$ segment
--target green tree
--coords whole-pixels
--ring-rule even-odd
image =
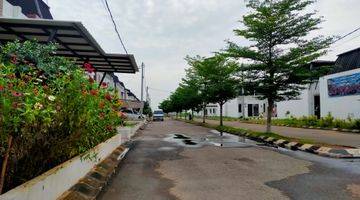
[[[159,106],[159,109],[162,109],[164,113],[169,113],[173,111],[171,105],[170,99],[166,99],[162,101]]]
[[[188,56],[185,59],[190,67],[190,68],[186,70],[186,76],[185,80],[192,83],[197,89],[200,100],[199,104],[197,108],[198,111],[202,109],[203,111],[203,123],[205,123],[206,111],[205,113],[206,107],[206,105],[211,102],[209,102],[209,94],[207,90],[208,90],[209,85],[208,80],[206,75],[207,75],[204,64],[205,64],[204,60],[206,58],[199,56],[192,57]]]
[[[199,60],[196,58],[189,58],[187,59],[196,63],[192,65],[194,73],[199,77],[200,81],[204,86],[199,88],[203,89],[202,93],[205,100],[204,103],[218,103],[220,108],[220,126],[223,126],[223,105],[229,100],[236,97],[236,84],[237,82],[234,77],[234,73],[237,67],[237,63],[230,61],[225,57],[220,55],[216,55],[216,56]]]
[[[143,114],[144,114],[151,117],[152,115],[152,110],[148,101],[147,100],[144,104]]]
[[[322,70],[310,69],[306,67],[308,63],[318,58],[326,53],[326,48],[333,42],[333,37],[327,37],[321,36],[310,38],[309,33],[320,28],[317,26],[322,22],[321,18],[315,16],[316,12],[305,13],[306,8],[314,2],[313,0],[250,0],[247,5],[253,12],[244,16],[242,21],[244,28],[234,30],[236,35],[245,38],[251,42],[251,45],[246,47],[229,42],[226,51],[227,56],[237,59],[241,58],[253,61],[249,64],[240,66],[239,70],[244,78],[240,85],[249,91],[255,91],[259,98],[263,99],[267,99],[268,104],[267,115],[267,132],[271,132],[271,120],[273,107],[275,102],[290,99],[297,97],[305,85],[312,82],[324,72]]]

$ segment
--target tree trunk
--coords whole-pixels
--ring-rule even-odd
[[[219,103],[220,107],[220,126],[223,126],[223,103],[221,103],[223,102]]]
[[[273,108],[274,104],[273,100],[269,99],[268,100],[268,104],[267,115],[266,128],[266,132],[270,133],[271,131],[271,123]]]
[[[1,169],[0,180],[0,193],[1,195],[4,187],[4,183],[6,178],[6,173],[8,161],[10,154],[10,153],[12,146],[13,141],[13,137],[10,135],[8,139],[8,146],[6,151],[5,154]]]
[[[205,117],[206,105],[204,105],[203,108],[203,123],[205,123]]]

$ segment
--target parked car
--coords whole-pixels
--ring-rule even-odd
[[[121,111],[125,114],[126,118],[130,120],[138,120],[143,118],[143,116],[139,113],[130,109],[122,109]]]
[[[164,112],[161,110],[155,110],[153,113],[153,121],[164,121]]]

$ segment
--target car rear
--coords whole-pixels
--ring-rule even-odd
[[[164,121],[164,114],[162,110],[156,110],[155,112],[154,110],[153,117],[153,121]]]

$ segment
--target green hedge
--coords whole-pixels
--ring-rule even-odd
[[[75,156],[86,152],[93,147],[116,134],[116,127],[123,124],[122,113],[119,112],[122,102],[116,97],[115,93],[104,84],[100,89],[97,83],[87,75],[85,71],[74,64],[74,61],[59,57],[53,56],[56,49],[56,45],[41,45],[35,42],[28,41],[23,43],[17,42],[7,44],[1,47],[0,64],[0,130],[0,164],[5,163],[5,156],[9,156],[8,162],[6,166],[5,183],[5,191],[10,189],[22,183]],[[88,64],[86,69],[89,73],[94,69]]]

